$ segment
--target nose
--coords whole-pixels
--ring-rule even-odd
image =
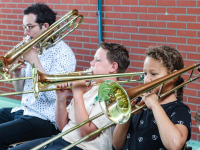
[[[148,75],[147,74],[144,78],[144,83],[148,83],[152,81],[151,77]]]
[[[29,33],[25,28],[24,33],[25,36],[29,35]]]
[[[90,64],[93,68],[94,64],[94,60],[93,59],[90,63]]]

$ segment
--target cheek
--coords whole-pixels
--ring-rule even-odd
[[[41,34],[43,33],[39,30],[33,30],[31,33],[31,34],[34,38],[40,35]]]
[[[104,74],[108,73],[108,66],[102,65],[104,64],[96,63],[94,67],[94,69],[97,75],[98,74]]]

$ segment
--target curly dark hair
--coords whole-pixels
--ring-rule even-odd
[[[36,23],[40,23],[38,24],[44,23],[48,23],[49,25],[49,26],[53,24],[55,22],[56,18],[56,13],[50,8],[45,4],[43,3],[35,3],[28,7],[23,11],[24,15],[26,15],[31,14],[31,13],[36,15],[37,16],[36,21]]]
[[[161,62],[163,66],[167,68],[169,74],[173,72],[175,70],[179,70],[183,68],[184,68],[184,64],[183,59],[180,53],[175,48],[168,46],[164,45],[162,46],[150,46],[146,51],[146,56],[151,57],[155,59],[160,61]],[[182,101],[183,97],[183,87],[177,90],[177,95]],[[180,75],[178,79],[174,84],[176,86],[177,86],[184,82],[184,80]]]
[[[102,42],[100,45],[100,47],[106,50],[107,50],[107,57],[106,55],[107,59],[111,62],[110,63],[116,62],[118,64],[118,68],[117,72],[120,73],[126,72],[125,71],[128,67],[130,63],[129,53],[127,49],[122,45],[120,44],[112,43]]]

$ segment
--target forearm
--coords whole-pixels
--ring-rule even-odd
[[[152,109],[158,128],[162,142],[166,149],[169,149],[180,150],[183,146],[186,141],[186,137],[185,139],[183,135],[182,135],[180,131],[171,121],[165,112],[163,108],[160,105],[154,106]]]
[[[16,81],[12,81],[15,91],[20,92],[18,91],[23,91],[24,84],[24,80],[20,80]],[[18,78],[22,77],[21,70],[17,72],[14,72],[14,74],[13,78]]]
[[[75,114],[76,124],[80,124],[81,123],[89,118],[89,116],[85,107],[83,97],[76,94],[75,94],[74,98]],[[98,128],[93,129],[95,128],[91,127],[92,123],[93,122],[90,122],[86,124],[79,128],[80,133],[82,137],[83,137],[89,134]]]
[[[62,101],[61,102],[59,101],[56,102],[56,109],[55,116],[57,125],[60,131],[62,131],[66,124],[68,124],[68,113],[66,109],[66,100]]]
[[[40,62],[38,57],[34,58],[36,59],[32,59],[34,60],[29,62],[31,65],[32,67],[34,63],[35,64],[38,71],[40,71],[42,73],[46,74],[46,72],[43,67],[41,63]]]
[[[126,122],[128,123],[122,124],[118,124],[115,128],[113,134],[113,145],[116,150],[121,150],[123,147],[126,141],[127,134],[129,126],[129,122],[131,121]]]

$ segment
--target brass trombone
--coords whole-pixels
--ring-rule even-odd
[[[83,21],[83,17],[82,15],[78,15],[78,10],[74,9],[66,14],[58,20],[51,25],[48,30],[47,30],[32,40],[22,46],[21,47],[22,43],[21,42],[10,51],[3,56],[0,57],[0,74],[2,77],[2,78],[6,79],[10,78],[10,72],[14,71],[15,69],[21,65],[21,64],[16,65],[11,71],[11,68],[16,61],[25,53],[29,50],[36,44],[39,49],[39,54],[42,54],[42,51],[44,47],[48,48],[55,45],[58,42],[65,37],[70,33],[76,29],[82,22]],[[67,33],[63,34],[66,30],[67,30]],[[79,20],[78,21],[78,22],[75,21]],[[68,21],[67,22],[67,23],[64,22]]]
[[[78,81],[83,80],[89,80],[101,78],[116,77],[131,77],[127,80],[117,81],[121,84],[126,83],[139,82],[143,82],[143,77],[144,73],[142,72],[121,73],[109,74],[99,74],[91,75],[92,71],[89,69],[85,71],[76,72],[72,72],[64,74],[50,75],[44,74],[37,70],[35,64],[33,64],[32,73],[32,77],[26,77],[11,79],[0,80],[0,82],[9,81],[14,81],[21,80],[32,79],[33,83],[33,90],[31,91],[23,91],[19,92],[7,93],[0,94],[0,96],[17,95],[19,94],[34,93],[36,100],[40,92],[55,90],[58,90],[58,88],[44,89],[47,87],[51,85],[53,85],[61,83]],[[139,76],[139,78],[140,79],[136,80],[131,79],[135,76]],[[95,86],[98,85],[100,84],[95,84]],[[69,89],[72,87],[68,87]]]
[[[109,80],[105,81],[100,85],[99,90],[98,99],[103,112],[100,113],[79,124],[74,127],[69,129],[64,132],[59,134],[56,136],[37,146],[30,150],[37,150],[41,148],[59,138],[71,132],[76,129],[93,120],[105,114],[112,122],[105,126],[93,132],[79,140],[64,148],[61,150],[67,150],[73,147],[86,140],[104,130],[116,124],[122,124],[128,121],[132,113],[133,114],[134,114],[139,110],[145,107],[146,105],[144,104],[140,106],[136,105],[132,108],[131,107],[131,102],[133,100],[138,97],[142,94],[155,88],[156,87],[161,85],[160,90],[158,94],[158,99],[160,99],[165,96],[188,84],[189,83],[200,78],[200,62],[197,63],[172,73],[166,76],[160,78],[148,83],[132,88],[125,90],[117,83]],[[171,90],[165,93],[161,94],[162,90],[163,87],[166,82],[175,78],[190,70],[192,70],[191,74],[188,80],[177,86]],[[192,78],[194,71],[196,67],[198,67],[197,71],[199,72],[198,76]],[[130,102],[129,96],[130,98],[131,96],[131,100]]]
[[[10,73],[9,73],[5,71],[1,71],[0,69],[0,74],[1,78],[6,79],[10,79],[11,78],[11,74],[9,74],[14,71],[14,68],[9,71]],[[12,52],[18,49],[24,45],[25,43],[25,41],[23,40],[14,47],[7,53],[3,56],[6,57],[6,55],[7,55]],[[30,41],[31,39],[31,38],[28,34],[25,38],[25,40]],[[5,82],[7,82],[6,80]]]

